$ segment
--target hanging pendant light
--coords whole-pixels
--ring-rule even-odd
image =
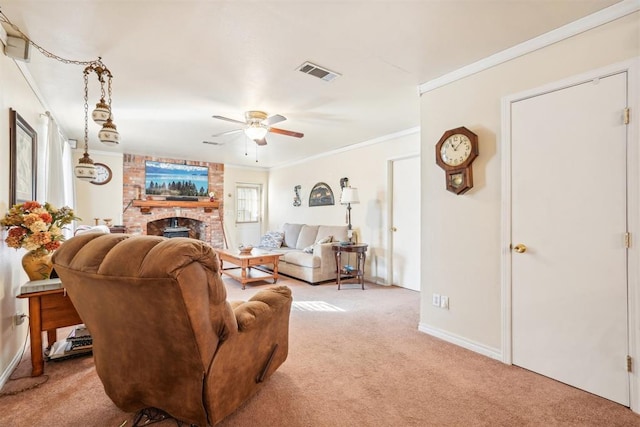
[[[88,153],[88,71],[89,67],[86,67],[84,73],[84,110],[85,114],[84,133],[84,152],[83,157],[79,159],[78,163],[74,169],[74,173],[77,178],[82,180],[91,181],[96,178],[96,171],[94,163]]]
[[[111,115],[109,106],[102,97],[98,103],[97,103],[95,108],[92,113],[92,118],[94,122],[100,125],[103,125]]]
[[[111,120],[111,118],[108,118],[99,132],[98,136],[101,142],[110,145],[115,145],[119,144],[120,136],[117,130],[116,126]]]

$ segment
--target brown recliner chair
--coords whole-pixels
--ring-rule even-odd
[[[259,292],[247,302],[226,302],[226,291],[219,274],[219,261],[214,251],[205,243],[194,239],[88,233],[69,239],[55,252],[53,258],[54,267],[80,316],[92,334],[95,366],[107,394],[120,409],[131,413],[146,408],[157,408],[182,421],[202,426],[217,423],[236,409],[285,361],[288,353],[288,331],[291,302],[291,290],[283,285]]]

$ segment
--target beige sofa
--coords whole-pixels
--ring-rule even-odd
[[[347,226],[310,225],[304,224],[294,224],[284,223],[282,230],[284,238],[281,248],[262,247],[261,249],[285,254],[280,258],[278,269],[280,273],[305,281],[311,284],[317,284],[324,281],[335,280],[336,276],[336,266],[334,254],[331,248],[332,242],[347,241]],[[315,243],[331,236],[331,241],[327,243]],[[306,247],[311,253],[304,252]]]

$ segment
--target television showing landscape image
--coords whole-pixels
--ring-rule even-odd
[[[203,197],[208,196],[208,167],[153,161],[145,161],[145,195],[152,195],[169,196],[180,197]]]

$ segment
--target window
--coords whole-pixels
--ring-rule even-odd
[[[260,186],[252,184],[240,184],[236,186],[236,199],[237,203],[236,210],[236,223],[251,223],[259,221],[260,205]]]

